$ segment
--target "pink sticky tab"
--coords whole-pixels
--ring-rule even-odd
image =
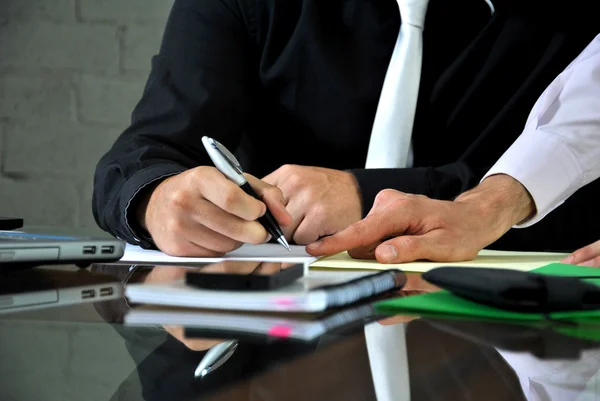
[[[276,305],[285,306],[292,305],[295,303],[293,299],[289,298],[278,298],[274,301]]]
[[[269,335],[275,337],[286,338],[290,337],[292,330],[292,328],[288,326],[281,325],[277,325],[270,328],[268,332]]]

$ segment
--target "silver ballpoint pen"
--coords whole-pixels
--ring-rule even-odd
[[[230,340],[218,344],[210,348],[197,367],[194,373],[194,377],[204,377],[211,372],[217,369],[227,361],[233,354],[238,346],[238,340]]]
[[[243,174],[241,166],[235,156],[220,143],[213,139],[203,135],[202,141],[205,148],[215,167],[229,179],[237,185],[248,194],[259,200],[262,200],[254,190],[248,182]],[[258,219],[258,222],[264,226],[268,233],[289,251],[291,251],[288,243],[281,229],[270,211],[267,209],[266,213]]]

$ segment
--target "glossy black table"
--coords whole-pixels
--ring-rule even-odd
[[[235,354],[219,369],[202,379],[194,378],[194,370],[215,339],[185,339],[182,327],[132,327],[123,324],[123,317],[131,306],[123,298],[110,301],[0,315],[0,400],[263,400],[575,400],[580,401],[600,399],[600,342],[557,334],[550,322],[540,328],[509,323],[485,322],[413,316],[393,316],[344,331],[325,335],[312,342],[284,341],[241,341]],[[432,290],[421,282],[418,275],[412,275],[405,295]],[[114,266],[92,266],[99,271],[114,270]]]

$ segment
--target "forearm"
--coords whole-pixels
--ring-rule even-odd
[[[487,178],[476,187],[458,196],[454,202],[472,205],[474,213],[479,213],[485,221],[481,223],[486,225],[486,235],[490,235],[487,242],[491,243],[496,240],[506,233],[511,227],[525,220],[535,213],[535,204],[530,194],[522,184],[510,176],[502,174],[498,174]]]
[[[510,147],[485,176],[502,173],[512,176],[526,187],[536,203],[536,213],[518,227],[526,227],[537,223],[579,189],[600,177],[600,36],[597,36],[575,60],[552,82],[540,97],[532,109],[522,134]]]

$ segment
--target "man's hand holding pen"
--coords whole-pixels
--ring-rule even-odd
[[[243,175],[263,201],[258,200],[244,192],[240,187],[228,179],[216,168],[208,166],[201,166],[168,178],[161,182],[138,207],[138,220],[142,227],[148,231],[159,249],[168,254],[179,256],[218,256],[238,248],[244,243],[259,244],[268,240],[268,233],[257,219],[265,214],[268,207],[274,217],[280,225],[290,225],[293,217],[286,211],[281,190],[247,174]]]
[[[285,165],[260,180],[244,172],[236,159],[221,143],[203,136],[203,144],[216,167],[200,166],[164,180],[154,188],[140,204],[137,216],[140,226],[149,232],[158,248],[168,254],[179,256],[218,256],[240,247],[243,243],[258,244],[265,242],[269,235],[289,250],[287,241],[293,240],[298,244],[308,244],[324,236],[335,234],[361,218],[362,210],[360,191],[353,175],[343,171],[316,167]]]

